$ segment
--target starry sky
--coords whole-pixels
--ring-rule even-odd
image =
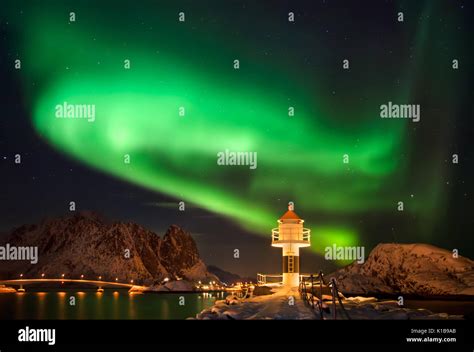
[[[69,213],[69,201],[76,201],[77,210],[94,210],[114,220],[137,222],[161,234],[170,224],[177,223],[194,235],[204,261],[243,275],[280,271],[280,251],[270,247],[271,229],[290,201],[312,232],[312,247],[302,252],[302,271],[332,270],[338,263],[326,262],[321,255],[328,244],[366,246],[366,253],[379,242],[425,242],[449,249],[457,248],[462,256],[474,257],[473,232],[473,151],[472,24],[473,6],[466,1],[180,1],[104,1],[97,4],[84,1],[7,1],[0,13],[0,65],[2,114],[0,136],[2,184],[0,230],[5,233],[19,225]],[[421,121],[380,118],[380,106],[389,102],[420,105]],[[257,152],[258,167],[217,165],[217,153],[227,150]],[[95,105],[95,120],[56,118],[55,106],[62,103]],[[22,164],[14,164],[14,154],[21,154]],[[178,211],[179,201],[185,201],[185,211]],[[452,163],[452,154],[458,154],[459,163]],[[240,250],[239,260],[232,255],[235,248]],[[288,21],[288,12],[294,12],[294,22]],[[396,208],[401,200],[405,204],[402,212]],[[16,59],[21,60],[21,69],[14,68]],[[185,22],[178,21],[179,13],[184,12]],[[454,58],[460,63],[457,69],[452,68]],[[343,60],[349,60],[349,69],[343,68]],[[124,163],[124,155],[130,155],[130,163]],[[403,22],[398,21],[398,12],[403,12]]]

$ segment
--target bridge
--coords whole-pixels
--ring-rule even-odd
[[[20,286],[19,293],[24,291],[23,285],[28,285],[42,283],[80,283],[93,286],[97,286],[99,291],[103,291],[103,287],[118,288],[129,288],[129,290],[139,290],[145,288],[145,286],[135,285],[132,283],[122,283],[117,281],[113,282],[98,280],[76,279],[68,279],[64,278],[56,279],[43,278],[39,279],[23,279],[0,280],[0,285],[11,286]]]

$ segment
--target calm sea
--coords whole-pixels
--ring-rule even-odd
[[[193,317],[204,309],[212,306],[215,300],[224,298],[224,293],[172,293],[130,294],[125,290],[105,290],[102,294],[93,290],[31,291],[23,293],[0,293],[0,319],[184,319]],[[75,305],[69,304],[75,299]]]

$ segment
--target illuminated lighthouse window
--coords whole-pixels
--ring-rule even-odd
[[[289,273],[293,273],[294,271],[294,256],[288,256],[288,271]]]

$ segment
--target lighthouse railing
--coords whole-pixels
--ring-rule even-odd
[[[310,229],[306,228],[301,229],[303,230],[293,232],[289,231],[286,234],[284,239],[290,240],[310,242]],[[283,239],[280,235],[280,231],[279,228],[275,228],[273,229],[272,230],[272,243],[274,243],[278,242]]]
[[[306,228],[303,228],[302,236],[302,240],[305,241],[309,242],[310,240],[310,229]]]
[[[274,228],[273,230],[272,228],[272,242],[276,242],[279,241],[280,237],[279,230],[278,228]]]
[[[282,284],[283,280],[283,275],[281,274],[265,274],[257,273],[257,283],[260,285],[275,284],[279,285]]]

